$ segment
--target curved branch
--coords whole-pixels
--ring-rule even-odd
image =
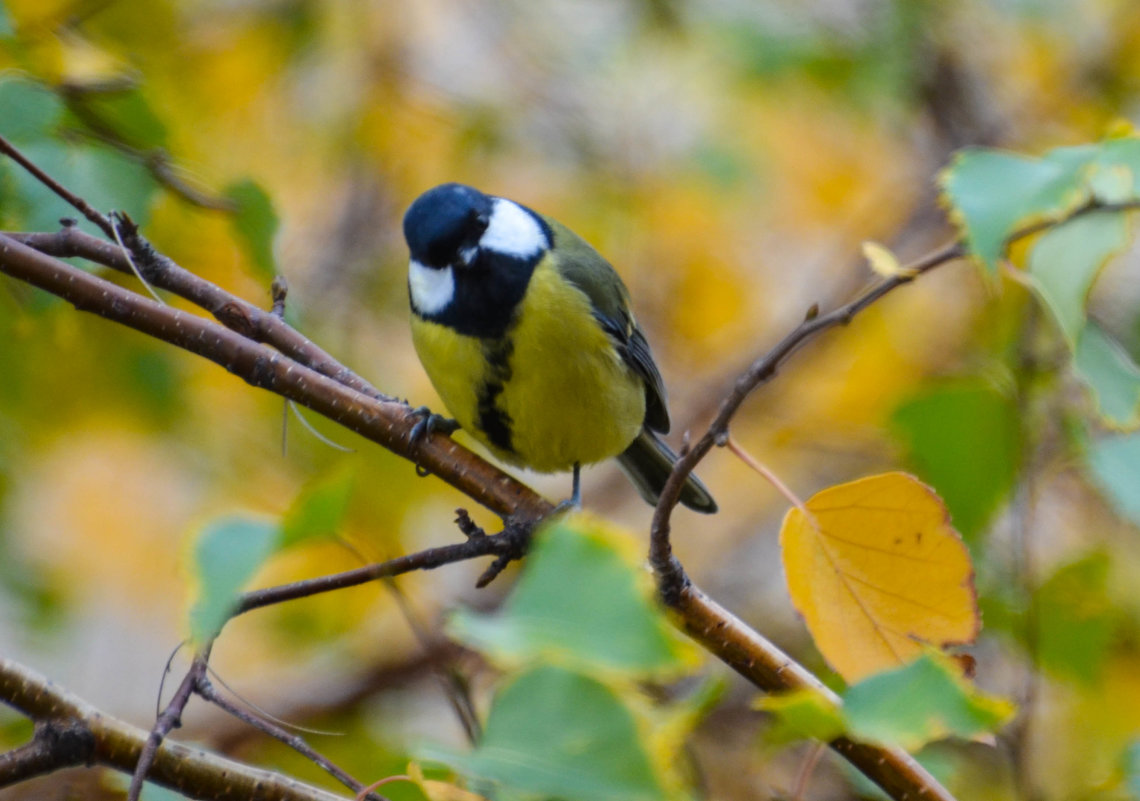
[[[813,308],[802,322],[771,349],[753,362],[740,376],[722,402],[718,412],[705,434],[676,462],[657,503],[651,527],[649,559],[667,601],[682,590],[688,580],[680,564],[673,556],[669,539],[671,514],[679,499],[681,489],[687,477],[714,446],[722,444],[721,439],[727,435],[730,422],[746,398],[761,384],[773,378],[784,361],[809,339],[827,329],[849,323],[855,315],[895,289],[909,283],[924,272],[965,255],[965,248],[960,242],[953,242],[900,269],[898,274],[884,280],[853,301],[825,315],[817,316]]]
[[[133,227],[123,225],[124,242],[130,248],[140,270],[148,282],[187,300],[208,312],[228,328],[252,340],[269,344],[286,355],[336,381],[376,399],[391,401],[396,399],[381,392],[289,325],[278,315],[265,311],[186,270],[156,251]],[[133,270],[121,247],[83,232],[73,224],[55,233],[27,233],[9,232],[5,235],[42,253],[58,257],[80,257],[133,276]]]
[[[44,725],[72,731],[68,754],[52,758],[59,762],[56,768],[89,763],[105,766],[128,774],[133,773],[149,733],[110,716],[56,685],[34,671],[14,661],[0,658],[0,699],[16,710]],[[147,779],[191,798],[215,801],[247,801],[253,797],[267,801],[343,801],[342,797],[268,771],[257,769],[177,743],[167,742],[157,751]],[[8,777],[0,772],[0,788],[22,779],[18,776]],[[73,747],[75,738],[90,743],[90,750]]]
[[[352,390],[323,375],[213,322],[160,305],[0,234],[0,270],[61,297],[80,309],[110,319],[205,357],[254,385],[293,399],[409,459],[427,467],[449,483],[490,509],[532,523],[553,508],[533,491],[444,436],[433,436],[414,449],[408,439],[416,419],[403,404],[377,401]],[[718,648],[715,639],[706,640],[694,634],[718,656],[761,689],[773,691],[788,687],[778,677],[787,673],[811,675],[718,606],[676,603],[680,616],[675,622],[689,633],[727,631],[731,622],[744,641],[766,644],[783,668],[755,672],[757,645],[746,651]],[[466,542],[368,567],[358,570],[247,594],[238,612],[413,569],[424,569],[447,563],[461,549],[478,538]],[[904,759],[898,759],[890,749],[854,744],[843,754],[870,776],[883,775],[881,786],[906,786],[915,798],[922,789],[929,798],[945,799],[949,796],[928,792],[911,778]],[[713,438],[706,437],[678,463],[695,464],[694,457],[712,448]],[[680,484],[677,480],[671,503],[675,503]],[[704,598],[694,587],[690,598]]]
[[[266,389],[304,405],[425,468],[494,512],[536,520],[554,507],[529,488],[444,435],[432,435],[413,445],[410,432],[419,418],[404,404],[371,398],[216,323],[155,302],[0,234],[0,271],[61,297],[79,309],[112,320],[214,361],[253,386]]]
[[[674,598],[669,608],[679,616],[678,625],[683,631],[751,683],[769,693],[808,689],[818,692],[834,704],[841,703],[839,698],[809,671],[706,595],[690,582]],[[954,797],[912,757],[902,748],[867,744],[841,737],[828,744],[892,797],[901,801],[924,799],[931,801],[955,801]]]

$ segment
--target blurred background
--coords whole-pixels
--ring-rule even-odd
[[[859,245],[875,239],[910,260],[955,236],[938,203],[936,177],[958,147],[999,145],[1031,153],[1097,139],[1122,121],[1140,122],[1140,5],[1128,0],[492,0],[150,0],[8,0],[0,8],[0,132],[99,209],[126,208],[158,247],[184,267],[265,308],[274,267],[252,256],[223,206],[227,187],[251,181],[267,193],[280,219],[275,268],[289,279],[289,320],[384,392],[440,408],[409,342],[402,213],[418,193],[456,179],[520,201],[570,225],[610,259],[626,282],[669,389],[676,447],[686,429],[700,434],[736,375],[818,305],[826,312],[872,282]],[[944,743],[923,754],[963,799],[1123,798],[1120,761],[1140,725],[1140,538],[1108,505],[1082,467],[1081,444],[1099,432],[1059,355],[1064,343],[1019,281],[989,281],[961,261],[940,268],[810,345],[746,403],[732,434],[803,498],[833,483],[888,469],[911,469],[942,492],[974,556],[986,627],[975,649],[980,686],[1021,702],[1024,713],[995,743]],[[290,421],[282,455],[282,403],[203,360],[90,316],[4,277],[0,290],[0,653],[34,667],[113,715],[149,726],[165,659],[185,633],[188,543],[205,522],[234,510],[279,515],[307,485],[342,469],[356,475],[344,540],[285,553],[255,578],[257,587],[345,569],[458,538],[452,511],[471,502],[402,460],[310,414],[318,430],[354,451],[339,453]],[[463,741],[438,680],[438,670],[460,670],[481,700],[494,675],[441,637],[440,617],[459,604],[494,607],[513,575],[480,592],[472,586],[483,565],[468,563],[399,579],[403,603],[385,586],[367,586],[254,613],[226,628],[212,665],[238,691],[279,718],[344,733],[310,739],[365,782],[403,770],[410,743]],[[705,591],[834,683],[786,596],[776,533],[787,502],[728,452],[714,451],[699,470],[723,510],[711,519],[679,510],[673,536],[678,555]],[[751,688],[709,663],[730,689],[693,738],[689,755],[701,796],[761,800],[789,793],[810,746],[772,747]],[[319,771],[240,724],[195,705],[181,734],[238,757],[326,784]],[[68,212],[7,162],[0,165],[0,226],[51,231]],[[651,513],[610,463],[586,472],[584,505],[645,537]],[[1110,267],[1094,290],[1093,312],[1136,347],[1136,289],[1127,257]],[[117,785],[81,770],[8,791],[6,798],[96,797]],[[814,772],[807,799],[855,798],[843,765],[828,754]],[[554,500],[569,494],[569,476],[520,476]],[[27,724],[0,709],[0,745],[22,741]]]

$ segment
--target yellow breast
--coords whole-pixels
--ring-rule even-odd
[[[449,411],[464,428],[502,460],[542,472],[566,471],[576,463],[588,464],[609,458],[623,451],[639,433],[645,414],[645,391],[642,381],[626,366],[594,318],[587,296],[562,282],[554,267],[545,258],[533,273],[512,328],[502,340],[484,340],[456,333],[453,329],[413,316],[413,339],[422,363]]]

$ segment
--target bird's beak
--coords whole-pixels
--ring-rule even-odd
[[[470,267],[474,261],[478,254],[478,246],[470,246],[472,247],[462,248],[458,251],[458,262],[457,266],[464,268]]]

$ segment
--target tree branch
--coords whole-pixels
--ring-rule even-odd
[[[98,764],[129,774],[133,772],[148,736],[146,732],[110,716],[49,681],[38,673],[14,661],[0,658],[0,698],[8,705],[41,724],[78,733],[79,739],[86,741],[88,733],[92,745],[89,751],[75,748],[70,735],[61,738],[57,747],[71,756],[54,756],[58,768],[79,764]],[[191,798],[207,801],[249,801],[252,797],[264,801],[343,801],[342,797],[269,771],[257,769],[177,743],[166,742],[156,754],[147,779]],[[30,777],[0,772],[0,788]]]
[[[692,583],[688,583],[676,596],[669,607],[678,617],[676,623],[685,633],[754,685],[768,692],[785,692],[800,689],[815,690],[837,706],[841,700],[809,671],[706,595]],[[912,757],[902,748],[867,744],[841,737],[828,744],[893,798],[902,801],[925,799],[929,801],[955,801],[954,797]]]
[[[802,322],[771,349],[753,362],[738,378],[733,387],[723,400],[716,416],[706,432],[675,464],[658,501],[651,526],[649,558],[667,603],[684,588],[688,580],[679,562],[673,557],[670,539],[670,519],[685,481],[714,445],[724,444],[731,420],[745,400],[759,385],[773,378],[784,361],[809,339],[830,328],[846,324],[858,313],[892,291],[912,281],[924,272],[965,255],[964,245],[953,242],[901,268],[898,274],[882,281],[854,300],[822,316],[818,316],[813,308]]]
[[[0,136],[0,152],[11,158],[45,186],[82,214],[91,222],[101,229],[110,238],[114,238],[114,230],[108,218],[104,215],[89,205],[86,201],[72,193],[48,175],[30,160],[4,137]]]
[[[417,570],[426,570],[491,554],[508,561],[521,558],[525,554],[533,521],[528,524],[508,523],[504,530],[494,535],[471,536],[464,542],[433,548],[352,570],[249,592],[242,596],[234,612],[233,617],[258,608],[366,583],[382,578],[390,577]]]
[[[290,326],[279,316],[264,310],[195,275],[161,254],[131,226],[123,226],[124,243],[129,247],[144,278],[154,286],[174,293],[207,311],[226,327],[247,338],[270,345],[299,362],[343,384],[378,400],[395,401],[392,397],[381,392]],[[133,271],[121,248],[84,232],[74,225],[67,225],[57,233],[5,233],[11,238],[45,254],[60,257],[80,257],[133,276]]]
[[[158,751],[166,737],[172,729],[181,726],[181,717],[198,681],[204,676],[208,662],[209,646],[203,653],[195,657],[190,669],[166,707],[158,716],[139,755],[127,794],[128,801],[138,801],[145,781]]]
[[[81,722],[68,720],[43,720],[36,723],[33,740],[25,745],[0,755],[0,787],[10,786],[29,779],[61,769],[86,763],[92,758],[95,743],[90,731]]]
[[[0,234],[0,271],[56,294],[76,306],[208,358],[254,386],[268,389],[318,412],[430,470],[489,509],[532,524],[553,508],[528,488],[446,437],[433,435],[416,448],[409,443],[410,431],[417,419],[405,405],[374,400],[218,324],[166,307],[30,248],[12,238]],[[237,613],[274,603],[365,582],[414,569],[425,569],[483,553],[497,553],[493,535],[339,574],[246,594]],[[920,789],[930,798],[948,799],[911,780],[904,761],[887,749],[859,745],[843,755],[863,759],[859,767],[869,774],[896,772],[879,783],[889,786],[903,786],[916,799]],[[726,628],[730,620],[749,643],[766,643],[762,637],[718,607],[693,604],[677,605],[679,626],[691,633]],[[741,668],[748,660],[757,661],[752,651],[717,650],[710,641],[710,650],[763,690],[778,691],[789,686],[776,679],[792,668],[811,675],[768,643],[784,668],[765,673]],[[695,455],[711,449],[714,439],[708,435],[678,462],[691,470]],[[676,470],[671,478],[674,505],[680,485]],[[798,342],[789,335],[783,346],[789,353]],[[744,398],[741,394],[725,420]],[[97,250],[85,242],[84,249]]]
[[[316,355],[288,337],[292,329],[264,327],[260,318],[276,319],[177,267],[128,227],[123,240],[147,280],[176,292],[212,313],[229,328],[165,307],[52,258],[8,236],[0,235],[0,270],[55,294],[77,306],[208,358],[255,386],[273,391],[314,410],[430,470],[483,505],[531,525],[552,509],[537,494],[444,436],[434,436],[413,447],[409,432],[417,419],[406,406],[345,386],[344,368],[321,351]],[[954,244],[880,284],[862,297],[822,318],[812,315],[739,378],[706,435],[677,462],[655,511],[649,553],[664,596],[679,613],[677,624],[753,683],[765,690],[823,686],[811,674],[690,585],[669,544],[669,518],[685,478],[727,431],[729,422],[744,399],[760,383],[771,378],[782,361],[814,333],[850,320],[855,313],[924,270],[962,254],[961,246]],[[471,537],[468,542],[403,557],[356,571],[248,594],[237,612],[401,572],[438,566],[493,539]],[[897,799],[924,798],[947,800],[952,797],[903,752],[839,740],[831,745]],[[35,241],[41,247],[91,253],[94,260],[119,269],[130,268],[122,253],[112,253],[104,243],[93,242],[65,229],[55,241]],[[59,187],[10,147],[2,148],[50,186]],[[173,743],[156,750],[154,770],[159,771],[159,761]],[[268,350],[261,342],[273,342],[283,353]],[[66,194],[79,209],[86,206],[82,200]],[[503,553],[494,565],[506,564]]]
[[[433,434],[413,445],[410,434],[418,419],[405,404],[373,399],[216,323],[157,303],[35,250],[0,233],[0,271],[59,296],[79,309],[125,325],[213,361],[253,386],[266,389],[306,406],[425,468],[492,511],[535,521],[554,507],[524,485],[444,435]]]
[[[312,761],[346,786],[358,793],[366,786],[315,750],[299,735],[291,733],[282,727],[245,710],[219,693],[204,674],[197,677],[194,688],[196,693],[209,702],[214,704],[232,716],[278,740]],[[377,801],[383,801],[382,797],[373,792],[364,797]]]

